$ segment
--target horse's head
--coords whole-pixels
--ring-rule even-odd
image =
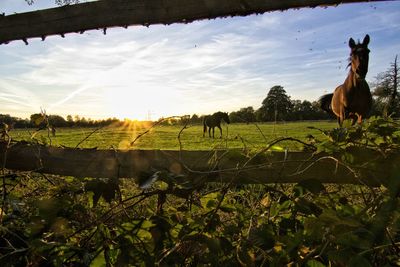
[[[363,42],[362,43],[358,42],[356,45],[355,41],[351,38],[350,37],[349,44],[350,49],[351,47],[350,62],[352,71],[360,78],[365,79],[366,75],[368,71],[369,55],[370,49],[369,51],[368,46],[370,39],[369,35],[367,34],[364,38]]]
[[[223,120],[227,123],[230,124],[230,121],[228,113],[224,112],[222,116]]]

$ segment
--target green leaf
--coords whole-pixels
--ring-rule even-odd
[[[41,200],[38,200],[36,203],[37,208],[38,206],[39,211],[39,215],[48,222],[49,222],[53,221],[57,216],[58,211],[59,212],[62,207],[61,202],[57,199],[45,199]]]
[[[270,147],[270,150],[273,151],[277,151],[281,152],[285,151],[285,148],[282,147],[277,145],[274,145]]]
[[[363,236],[361,237],[352,232],[345,232],[345,230],[343,230],[341,235],[337,237],[337,243],[349,248],[355,248],[365,250],[369,249],[372,245],[373,239],[369,240],[364,238],[368,238],[371,236]]]
[[[159,171],[154,173],[152,172],[140,172],[137,178],[137,183],[138,183],[140,188],[143,189],[149,189],[153,184],[154,183],[159,180],[161,172]]]
[[[220,240],[215,238],[207,238],[205,242],[210,251],[213,251],[213,253],[219,253],[217,252],[221,251],[221,247]]]
[[[297,185],[302,187],[314,194],[319,194],[317,193],[325,192],[325,188],[321,181],[314,179],[308,179],[306,180],[300,181]]]
[[[272,225],[268,224],[264,224],[259,227],[256,228],[252,228],[249,234],[249,241],[253,244],[265,250],[267,250],[273,248],[275,244],[275,238],[276,236],[273,230],[273,229]]]
[[[229,213],[232,212],[236,211],[236,207],[234,205],[228,204],[223,204],[225,205],[221,205],[220,208],[221,211]]]
[[[242,246],[237,249],[237,253],[236,257],[239,262],[241,266],[254,266],[254,256],[253,254],[247,246]]]
[[[312,259],[313,260],[309,260],[307,261],[305,266],[308,267],[324,267],[326,266],[322,263],[316,260]]]
[[[351,267],[360,267],[358,266],[367,267],[372,266],[370,262],[366,259],[363,257],[359,255],[355,255],[357,256],[351,257],[351,258],[349,262],[348,261],[348,266]]]
[[[90,181],[86,182],[85,187],[85,191],[89,192],[93,192],[93,206],[96,206],[101,196],[104,200],[109,203],[114,199],[116,198],[116,195],[118,191],[119,193],[119,188],[118,181],[113,179],[110,179],[106,182],[100,180],[95,179]]]
[[[296,210],[308,215],[315,214],[313,215],[319,216],[323,211],[322,209],[312,202],[306,199],[301,197],[302,198],[297,198],[295,204]]]
[[[218,201],[219,196],[220,198],[220,193],[218,192],[213,192],[215,193],[210,193],[201,197],[200,201],[203,208],[207,208],[209,209],[213,208],[217,205]]]
[[[90,267],[105,267],[106,265],[105,257],[104,256],[104,252],[100,252],[102,253],[99,253],[95,259],[91,262]]]
[[[169,186],[168,183],[167,183],[163,181],[159,180],[160,181],[156,181],[154,184],[154,188],[161,190],[165,190],[164,191],[168,189]]]
[[[31,119],[34,123],[37,127],[38,126],[43,122],[44,122],[44,116],[41,114],[33,114],[31,117]]]

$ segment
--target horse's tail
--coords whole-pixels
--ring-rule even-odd
[[[203,137],[204,135],[207,131],[206,118],[205,116],[203,119]]]
[[[333,93],[329,94],[327,94],[320,97],[318,101],[319,104],[321,109],[331,114],[333,113],[331,105],[331,102],[333,97]]]

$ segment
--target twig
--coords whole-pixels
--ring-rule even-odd
[[[177,137],[179,144],[179,152],[180,156],[179,156],[181,160],[182,155],[181,154],[182,148],[183,150],[181,139],[181,134],[182,134],[184,130],[188,128],[187,126],[190,120],[187,120],[184,125],[179,132]]]
[[[387,227],[385,227],[385,231],[389,238],[391,243],[393,246],[398,256],[399,256],[400,250],[399,245],[395,242],[394,241],[394,240]]]
[[[8,138],[8,139],[5,151],[4,152],[4,159],[2,163],[2,165],[1,174],[3,175],[2,180],[2,187],[3,193],[1,209],[0,214],[0,223],[2,223],[6,205],[7,192],[6,183],[5,166],[6,168],[7,153],[11,142],[11,138]]]
[[[102,126],[98,128],[97,128],[90,133],[75,146],[75,148],[78,148],[80,145],[81,144],[85,141],[92,135],[98,131],[105,127],[106,126]]]
[[[163,122],[170,119],[177,118],[181,118],[184,116],[170,116],[172,117],[163,118],[159,120],[156,122],[144,132],[136,136],[136,137],[130,144],[130,146],[133,146],[137,140],[146,134],[150,132],[151,129],[157,126]]]
[[[396,242],[394,243],[386,244],[374,247],[370,249],[365,250],[357,254],[360,256],[364,255],[370,252],[374,252],[374,251],[386,248],[392,246],[399,246],[400,244],[400,242]]]
[[[44,173],[40,173],[41,176],[51,184],[54,186],[55,186],[55,183],[48,178]]]
[[[0,261],[1,260],[8,257],[13,255],[16,254],[20,253],[25,252],[29,249],[27,248],[23,248],[21,249],[17,249],[11,252],[0,257]]]

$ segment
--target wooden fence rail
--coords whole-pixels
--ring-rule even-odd
[[[343,3],[382,1],[391,1],[388,0],[266,0],[104,0],[74,5],[5,16],[0,16],[0,44],[7,43],[14,40],[22,40],[28,45],[28,38],[44,38],[51,35],[62,35],[73,32],[82,32],[93,29],[105,29],[111,27],[126,27],[132,25],[141,25],[187,23],[197,20],[231,16],[242,16],[292,8],[327,6],[337,5]]]
[[[104,178],[134,178],[157,171],[166,171],[176,174],[181,174],[192,181],[250,183],[296,183],[303,180],[315,179],[325,183],[348,184],[366,183],[372,185],[379,185],[390,173],[390,166],[395,162],[400,162],[400,153],[392,155],[388,158],[384,158],[376,152],[366,150],[353,152],[357,155],[357,160],[362,163],[373,162],[373,167],[347,167],[334,157],[306,152],[271,152],[263,153],[250,157],[240,150],[196,151],[140,150],[127,150],[129,151],[59,148],[21,142],[9,144],[0,141],[0,161],[6,169],[21,171],[31,171],[66,176]]]

